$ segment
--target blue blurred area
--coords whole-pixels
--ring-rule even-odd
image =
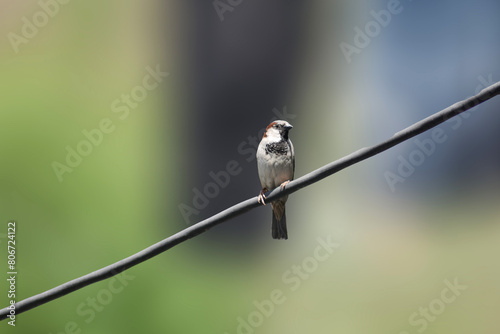
[[[395,131],[465,98],[475,94],[480,90],[500,79],[500,46],[498,42],[500,35],[500,25],[496,17],[500,10],[500,3],[493,1],[410,1],[401,1],[402,13],[392,17],[391,23],[381,31],[358,59],[368,74],[364,85],[368,93],[365,102],[378,126],[369,131],[376,134],[373,139],[388,135],[387,131]],[[437,154],[427,157],[425,161],[400,189],[419,196],[426,192],[434,191],[461,196],[477,196],[482,192],[478,182],[487,187],[500,184],[500,156],[497,144],[500,140],[500,134],[496,129],[500,126],[499,101],[492,100],[455,119],[439,126],[447,137],[445,142],[437,145]],[[396,157],[400,154],[407,156],[417,148],[411,141],[396,148],[390,159],[384,160],[385,168],[394,169],[398,164]],[[386,2],[381,1],[376,11],[383,9]],[[421,140],[430,136],[430,132],[419,136]],[[482,194],[488,197],[488,192]]]

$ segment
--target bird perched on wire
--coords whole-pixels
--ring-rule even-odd
[[[259,203],[265,204],[265,192],[280,186],[282,190],[294,178],[295,162],[294,149],[292,143],[289,138],[289,130],[293,127],[287,122],[280,119],[269,124],[258,147],[256,155],[258,167],[258,173],[262,188],[258,199]],[[273,212],[272,219],[272,237],[275,239],[288,239],[286,221],[285,206],[288,196],[284,196],[271,203]]]

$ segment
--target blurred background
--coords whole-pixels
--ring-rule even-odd
[[[0,7],[0,219],[1,266],[7,273],[7,221],[17,221],[18,301],[127,257],[229,206],[256,195],[260,190],[254,154],[263,129],[274,119],[287,119],[294,127],[290,135],[296,150],[296,178],[362,147],[377,144],[402,129],[500,80],[500,2],[492,0],[464,1],[223,1],[113,1],[1,0]],[[16,329],[1,322],[2,331],[26,333],[112,333],[147,332],[190,333],[498,333],[500,267],[497,260],[500,249],[500,118],[498,97],[403,144],[296,193],[287,202],[289,241],[272,240],[270,207],[250,211],[127,271],[119,280],[105,280],[17,316]],[[3,279],[0,301],[7,307],[7,285]]]

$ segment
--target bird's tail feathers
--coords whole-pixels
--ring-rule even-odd
[[[284,239],[284,240],[288,239],[286,221],[285,207],[285,203],[278,201],[276,201],[271,203],[273,211],[272,216],[272,235],[273,239]]]

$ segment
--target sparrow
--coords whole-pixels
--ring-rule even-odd
[[[289,138],[289,131],[293,127],[287,122],[280,119],[269,124],[258,147],[256,155],[258,167],[258,173],[262,188],[257,201],[265,206],[265,193],[279,186],[283,189],[294,178],[295,162],[294,149],[292,143]],[[284,196],[271,203],[273,213],[272,218],[272,237],[275,239],[288,239],[286,223],[285,206],[288,196]]]

